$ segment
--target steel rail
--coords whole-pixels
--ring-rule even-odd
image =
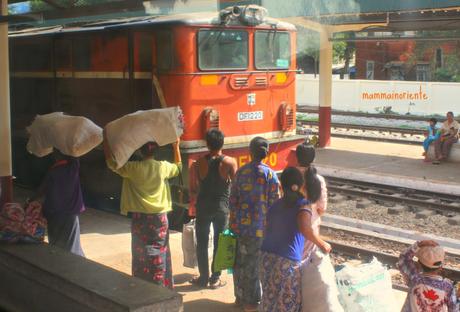
[[[413,189],[408,189],[377,184],[329,177],[326,177],[328,184],[328,189],[333,192],[354,196],[367,198],[375,200],[397,203],[403,203],[410,206],[421,207],[431,210],[435,210],[440,213],[451,212],[456,214],[460,213],[460,199],[458,196],[420,191]]]
[[[376,131],[380,132],[399,133],[413,135],[423,135],[426,130],[420,129],[412,129],[392,127],[378,126],[363,125],[343,123],[331,123],[331,128],[341,128],[358,130],[367,131]],[[320,122],[316,121],[309,121],[301,120],[297,119],[297,124],[303,125],[318,126]]]
[[[359,112],[344,111],[336,110],[332,110],[332,115],[340,115],[344,116],[363,117],[369,118],[388,119],[408,120],[413,121],[428,121],[430,117],[425,117],[409,115],[389,114],[379,114]],[[297,113],[309,113],[318,114],[318,110],[317,108],[297,106]],[[438,122],[442,122],[446,119],[444,118],[438,118]]]

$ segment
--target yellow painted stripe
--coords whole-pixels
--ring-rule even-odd
[[[21,72],[17,71],[19,72],[14,72],[12,73],[12,77],[19,78],[54,78],[54,73],[52,72]]]

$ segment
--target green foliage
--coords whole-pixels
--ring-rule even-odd
[[[333,44],[333,63],[336,64],[341,63],[345,61],[345,51],[347,47],[347,42],[343,41],[335,41]]]

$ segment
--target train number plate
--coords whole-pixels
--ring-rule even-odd
[[[238,115],[238,121],[250,121],[259,120],[263,120],[263,111],[256,111],[252,112],[239,112]]]

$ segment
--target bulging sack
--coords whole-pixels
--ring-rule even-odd
[[[375,258],[369,263],[357,265],[345,264],[342,269],[336,272],[337,284],[339,290],[340,298],[344,310],[348,312],[391,312],[398,311],[394,303],[391,278],[389,271]]]
[[[69,156],[79,157],[87,153],[97,146],[102,142],[102,129],[95,124],[90,120],[81,116],[73,116],[65,115],[61,112],[55,112],[44,115],[37,115],[34,121],[27,129],[30,136],[27,145],[27,150],[31,153],[39,157],[45,156],[49,154],[56,148],[62,153]]]
[[[324,254],[321,250],[314,248],[310,257],[306,262],[302,264],[302,311],[305,312],[345,312],[344,311],[339,301],[339,295],[336,282],[335,272],[329,254]]]
[[[140,111],[124,116],[107,124],[106,129],[106,136],[113,156],[118,168],[122,167],[129,159],[134,152],[146,143],[150,141],[154,141],[160,146],[166,145],[174,142],[183,134],[183,118],[181,109],[178,107],[171,107],[169,108]]]

